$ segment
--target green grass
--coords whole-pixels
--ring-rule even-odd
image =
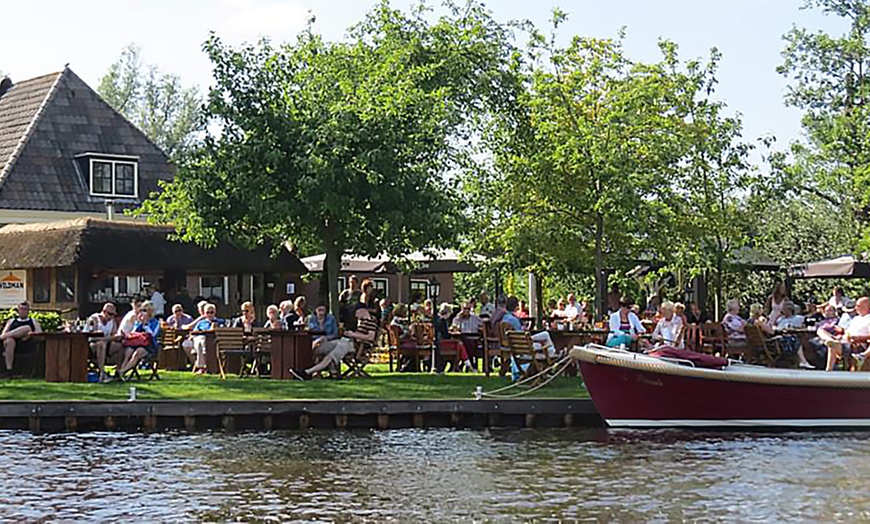
[[[398,400],[471,399],[476,386],[481,386],[486,392],[509,384],[509,379],[496,376],[486,377],[482,374],[450,374],[440,375],[417,373],[389,373],[384,365],[373,365],[366,368],[372,373],[372,378],[337,380],[314,380],[305,382],[250,378],[239,379],[233,375],[222,381],[218,376],[196,376],[189,372],[161,372],[161,381],[142,380],[130,383],[48,383],[42,380],[16,379],[0,381],[0,400],[125,400],[131,385],[136,386],[138,399],[165,400],[274,400],[343,399]],[[588,396],[578,377],[559,377],[548,385],[529,394],[528,398],[584,398]]]

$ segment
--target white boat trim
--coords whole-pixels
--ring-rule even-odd
[[[606,424],[612,428],[669,428],[692,427],[771,427],[794,428],[824,428],[847,427],[870,427],[870,419],[665,419],[661,420],[643,419],[607,419]]]
[[[640,371],[676,376],[734,382],[788,386],[841,388],[852,389],[870,389],[870,373],[827,372],[822,370],[813,370],[770,368],[739,363],[730,365],[721,369],[693,367],[679,364],[671,360],[593,344],[582,346],[575,346],[569,354],[574,359],[600,365],[608,365]]]

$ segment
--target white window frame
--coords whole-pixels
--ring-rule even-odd
[[[424,279],[410,279],[409,285],[408,296],[410,301],[415,290],[414,287],[414,283],[423,283],[424,285],[422,299],[425,300],[429,298],[429,281]]]
[[[383,298],[389,297],[389,279],[381,277],[371,278],[373,285],[378,282],[383,282],[383,289],[384,293]],[[375,284],[376,291],[378,288]]]
[[[89,157],[89,191],[91,196],[105,197],[128,198],[138,198],[139,194],[138,177],[138,160],[132,159],[121,159],[97,157]],[[112,189],[111,193],[94,192],[94,163],[98,162],[111,165],[111,173]],[[133,167],[133,194],[117,194],[116,187],[117,174],[116,170],[117,165],[129,165]]]
[[[338,292],[340,293],[346,289],[348,281],[348,277],[344,276],[339,276],[338,279]]]

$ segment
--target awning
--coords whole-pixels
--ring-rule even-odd
[[[870,265],[866,262],[857,260],[853,255],[847,255],[836,258],[792,266],[789,271],[792,276],[796,278],[870,278]]]

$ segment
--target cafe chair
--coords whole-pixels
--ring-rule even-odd
[[[760,326],[747,324],[744,328],[744,332],[746,336],[747,348],[747,355],[749,363],[761,365],[769,367],[776,367],[777,363],[782,357],[783,352],[779,342],[781,337],[777,336],[773,337],[767,337]]]
[[[247,368],[248,364],[252,359],[252,352],[249,347],[242,328],[215,328],[215,345],[220,375],[221,379],[225,379],[230,357],[238,357],[239,365],[239,377],[245,376],[248,372]]]
[[[721,323],[715,322],[708,322],[700,325],[701,335],[701,348],[700,352],[714,355],[727,356],[727,340],[724,329]]]
[[[259,328],[254,330],[254,338],[249,344],[251,354],[250,375],[255,376],[269,378],[271,375],[271,331],[267,329]]]
[[[347,368],[341,374],[341,378],[371,378],[370,374],[364,369],[371,361],[371,355],[376,345],[376,341],[380,339],[380,328],[373,341],[368,341],[354,340],[354,351],[349,353],[344,357],[343,362]]]
[[[518,365],[525,364],[529,364],[521,374],[521,378],[527,378],[536,375],[541,371],[549,367],[551,363],[546,348],[536,349],[530,333],[526,331],[508,331],[506,334],[508,341],[510,356]]]
[[[176,328],[168,326],[162,327],[161,342],[161,350],[158,354],[158,368],[168,370],[184,370],[187,366],[188,362],[186,354],[182,346],[183,337],[178,334]]]

